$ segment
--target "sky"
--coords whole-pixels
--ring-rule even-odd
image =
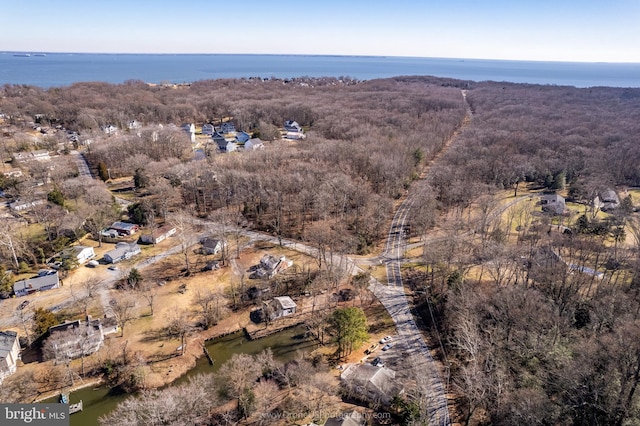
[[[297,0],[238,0],[234,1],[202,0],[170,1],[166,0],[0,0],[0,50],[34,52],[159,53],[222,53],[356,55],[592,62],[640,62],[640,0]]]

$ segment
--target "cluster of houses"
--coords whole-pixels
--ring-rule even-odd
[[[247,133],[243,131],[237,131],[233,123],[229,122],[224,122],[219,126],[217,127],[211,124],[207,124],[203,125],[203,134],[207,134],[211,136],[212,140],[217,146],[220,152],[233,152],[241,149],[248,150],[264,149],[264,143],[258,138],[253,138]]]
[[[540,201],[542,211],[554,215],[563,215],[568,213],[565,198],[555,192],[551,194],[542,194]],[[592,201],[592,205],[596,210],[609,211],[614,210],[620,207],[620,200],[616,192],[611,189],[607,189],[596,196]]]

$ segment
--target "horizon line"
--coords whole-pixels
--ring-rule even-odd
[[[0,54],[51,54],[55,55],[60,54],[71,55],[75,54],[80,55],[155,55],[178,56],[182,55],[239,56],[290,56],[313,57],[349,57],[372,58],[396,58],[419,59],[453,60],[464,61],[464,60],[477,61],[529,62],[573,63],[579,64],[621,64],[640,65],[640,61],[636,62],[630,61],[612,61],[562,60],[524,59],[487,58],[467,57],[418,56],[386,55],[335,54],[292,53],[228,53],[196,52],[98,52],[79,51],[77,52],[69,51],[51,51],[29,50],[1,50]]]

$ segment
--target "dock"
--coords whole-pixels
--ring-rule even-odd
[[[203,349],[206,356],[210,364],[211,365],[213,366],[214,365],[214,361],[211,356],[206,346],[206,344],[203,344]]]
[[[69,405],[69,414],[73,414],[79,412],[81,412],[83,409],[83,403],[81,399],[78,403],[72,404]]]

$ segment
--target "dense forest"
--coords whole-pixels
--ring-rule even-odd
[[[342,253],[362,254],[374,251],[384,239],[395,202],[418,185],[421,189],[412,209],[410,236],[425,243],[420,264],[404,269],[408,285],[416,292],[416,306],[439,349],[439,358],[451,372],[451,389],[458,397],[460,419],[468,424],[500,424],[633,425],[640,419],[640,260],[640,226],[632,197],[623,197],[620,209],[599,214],[591,206],[595,196],[612,187],[620,193],[640,184],[640,89],[563,87],[487,82],[480,83],[423,77],[400,77],[382,80],[318,79],[269,80],[251,79],[204,81],[178,87],[150,86],[134,80],[121,85],[86,83],[45,90],[26,86],[3,86],[0,92],[0,112],[4,117],[1,153],[5,162],[25,170],[25,178],[2,177],[2,189],[7,196],[26,199],[44,187],[48,195],[47,207],[35,208],[31,218],[45,227],[45,235],[26,234],[5,223],[0,248],[6,268],[21,261],[35,266],[65,243],[87,232],[96,233],[117,216],[110,194],[99,180],[78,176],[74,164],[48,171],[36,164],[21,165],[10,158],[19,152],[41,149],[60,152],[62,158],[86,141],[85,154],[96,174],[108,180],[132,176],[138,202],[130,209],[132,220],[151,226],[179,211],[219,219],[232,212],[233,222]],[[225,120],[265,141],[265,150],[225,154],[206,148],[204,157],[196,160],[188,136],[179,128],[182,123],[219,123]],[[509,188],[515,201],[525,188],[542,192],[558,191],[583,208],[584,214],[553,217],[534,213],[531,206],[514,208],[508,216],[491,214],[496,194]],[[308,138],[294,142],[281,139],[279,129],[286,120],[295,120],[303,126]],[[65,129],[35,140],[31,135],[34,126]],[[109,135],[100,129],[115,125],[121,132]],[[127,129],[133,120],[142,124],[141,129]],[[70,131],[80,136],[75,142],[68,139]]]

